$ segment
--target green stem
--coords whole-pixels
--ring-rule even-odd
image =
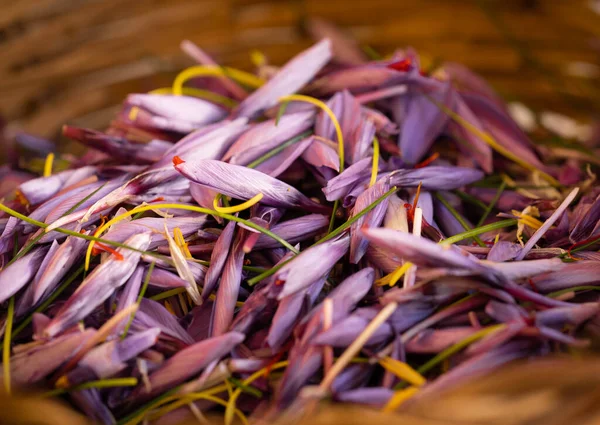
[[[340,201],[338,200],[337,199],[334,203],[331,216],[330,219],[330,221],[328,229],[328,233],[330,233],[334,230],[336,216]]]
[[[157,301],[168,298],[175,295],[186,292],[186,288],[182,287],[178,288],[175,288],[150,297],[151,300]]]
[[[233,377],[229,377],[228,380],[234,385],[239,388],[244,392],[249,394],[252,395],[257,398],[262,398],[263,396],[263,392],[258,389],[252,386],[244,384],[242,381]]]
[[[123,387],[127,387],[136,386],[138,382],[137,378],[117,378],[113,379],[106,379],[94,381],[85,382],[85,383],[68,388],[60,388],[49,391],[41,395],[42,398],[54,397],[68,392],[79,391],[83,390],[96,388],[97,389],[106,388]]]
[[[482,209],[482,210],[486,210],[487,206],[487,205],[471,195],[468,194],[459,190],[456,190],[452,192],[463,200],[472,204],[473,205],[478,207]]]
[[[476,227],[483,225],[483,224],[495,206],[506,187],[506,181],[502,181],[502,182],[490,204],[486,207],[484,213],[481,217],[476,225]]]
[[[37,236],[32,239],[29,243],[14,256],[8,264],[9,265],[20,258],[27,254],[37,243],[44,236],[44,232],[40,232]],[[70,208],[63,214],[62,213],[61,218],[67,216],[73,212],[93,196],[107,184],[105,183],[93,191]]]
[[[248,168],[254,168],[260,164],[271,158],[281,152],[288,147],[304,139],[312,134],[312,130],[308,130],[276,147],[247,165]]]
[[[4,383],[5,391],[7,395],[11,395],[10,365],[11,340],[12,336],[12,328],[14,316],[14,306],[15,300],[13,295],[9,300],[9,302],[3,344],[3,361]]]
[[[504,228],[516,225],[518,220],[516,219],[508,219],[496,222],[484,226],[478,227],[468,231],[460,233],[438,242],[442,245],[449,245],[454,244],[460,241],[471,238],[474,236],[482,234],[487,232]]]
[[[466,231],[472,230],[468,223],[464,219],[450,204],[439,192],[435,192],[434,195],[444,206],[461,225]],[[485,243],[476,235],[474,235],[473,238],[477,244],[481,247],[486,247]]]
[[[391,195],[397,191],[397,187],[393,187],[387,192],[364,209],[358,214],[350,219],[311,246],[315,246],[335,238],[351,227],[353,223],[357,221],[362,217],[373,209]],[[259,275],[253,278],[248,280],[248,284],[251,286],[274,274],[286,264],[294,259],[292,258],[265,271]]]
[[[591,290],[596,291],[600,291],[600,287],[598,286],[582,285],[584,286],[577,286],[569,288],[564,289],[547,294],[547,296],[553,298],[557,297],[566,293],[572,292],[585,291]]]

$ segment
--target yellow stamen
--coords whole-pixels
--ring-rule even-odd
[[[236,307],[242,307],[244,304],[244,302],[240,301],[236,301]],[[216,296],[215,294],[211,294],[209,297],[210,300],[214,301],[216,300]]]
[[[160,399],[152,403],[137,415],[123,425],[136,425],[145,420],[151,414],[153,420],[169,412],[189,403],[199,399],[207,399],[206,396],[211,396],[215,394],[221,393],[226,390],[224,383],[201,392],[186,394],[182,396],[177,394]],[[162,409],[155,411],[155,409],[162,407],[165,406]],[[169,404],[169,407],[164,405]]]
[[[137,207],[123,213],[113,218],[98,228],[94,233],[94,237],[98,237],[102,233],[111,226],[129,217],[138,213],[159,209],[173,209],[191,211],[203,214],[211,214],[212,210],[192,205],[186,205],[170,203],[161,203],[157,204],[147,205]],[[85,270],[89,269],[91,254],[96,241],[91,241],[86,253],[85,262]],[[48,232],[54,229],[51,225],[45,228],[45,232]],[[2,208],[1,203],[0,208]]]
[[[260,67],[265,65],[267,62],[266,56],[261,51],[257,50],[252,50],[250,53],[250,57],[252,62],[256,67]]]
[[[560,186],[559,182],[551,176],[532,165],[517,155],[501,145],[488,133],[479,129],[461,116],[442,104],[436,101],[432,98],[428,98],[436,105],[447,115],[468,131],[478,137],[487,144],[494,150],[500,154],[518,164],[522,167],[533,172],[537,171],[541,177],[553,186]]]
[[[218,204],[218,196],[214,198],[213,202],[213,206],[214,210],[219,212],[224,213],[230,214],[243,211],[251,207],[257,203],[262,199],[264,195],[261,192],[242,204],[230,207],[220,207]]]
[[[254,373],[249,377],[243,381],[244,386],[247,386],[251,384],[257,379],[261,377],[266,376],[268,372],[286,367],[288,364],[288,360],[282,361],[270,366],[265,367]],[[233,415],[235,411],[236,407],[236,402],[242,391],[242,388],[237,388],[229,399],[226,407],[225,414],[225,425],[231,425],[233,420]]]
[[[176,316],[176,315],[168,299],[164,303],[165,308],[173,315]]]
[[[54,153],[49,153],[46,158],[44,165],[44,169],[43,174],[44,177],[48,177],[52,175],[52,169],[55,156]]]
[[[149,419],[154,420],[159,418],[181,406],[190,402],[189,399],[193,400],[208,400],[225,407],[228,405],[228,402],[220,398],[213,395],[208,394],[209,391],[213,393],[213,390],[210,390],[203,392],[189,394],[187,398],[183,400],[186,403],[174,403],[164,407],[159,410],[154,414],[150,415]],[[233,413],[239,418],[243,425],[248,425],[249,423],[247,417],[240,410],[236,408]]]
[[[421,374],[406,363],[397,360],[389,357],[383,357],[379,362],[380,365],[397,376],[399,378],[415,386],[421,386],[425,384],[426,380]]]
[[[7,395],[11,395],[11,378],[10,357],[10,353],[12,332],[12,328],[14,313],[14,297],[11,297],[9,301],[6,323],[4,334],[3,347],[3,365],[4,385],[5,391]]]
[[[173,83],[173,95],[183,95],[183,84],[191,78],[212,76],[213,77],[228,77],[250,87],[255,88],[261,87],[266,81],[254,75],[246,72],[227,67],[209,66],[197,65],[199,66],[193,66],[182,71],[177,75]]]
[[[395,392],[383,409],[384,412],[393,412],[402,404],[407,400],[413,396],[418,392],[419,388],[414,386]]]
[[[188,308],[186,299],[183,294],[184,293],[179,293],[178,296],[180,304],[181,307],[184,315],[187,315],[188,311]]]
[[[345,160],[344,155],[344,143],[342,131],[338,121],[334,113],[325,103],[318,99],[309,96],[301,95],[287,95],[289,96],[284,96],[279,99],[280,103],[284,102],[297,101],[313,104],[323,110],[330,118],[335,128],[338,145],[338,151],[340,163],[339,170],[340,174],[344,169],[344,164]]]
[[[189,87],[182,87],[182,94],[187,96],[191,96],[208,100],[215,103],[220,104],[226,107],[231,108],[237,106],[238,102],[225,96],[220,95],[216,93],[206,90]],[[163,95],[173,95],[173,87],[162,87],[148,92],[148,94]]]
[[[140,109],[136,106],[133,106],[130,110],[128,116],[129,120],[131,121],[135,121],[139,112]]]
[[[56,380],[55,385],[56,388],[69,388],[71,385],[67,375],[63,375],[63,376]]]
[[[377,285],[382,286],[387,284],[390,286],[394,286],[399,280],[413,264],[409,262],[406,262],[391,273],[377,280],[376,283]]]
[[[496,235],[494,239],[494,244],[497,244],[499,240],[500,235],[499,233],[497,234]]]
[[[372,168],[371,177],[370,181],[369,186],[373,186],[375,183],[377,178],[378,172],[379,150],[379,143],[377,137],[375,136],[373,140],[373,157]]]
[[[177,227],[173,229],[173,233],[174,239],[177,245],[182,251],[187,258],[192,258],[191,252],[189,251],[188,244],[186,243],[181,230],[181,229]]]

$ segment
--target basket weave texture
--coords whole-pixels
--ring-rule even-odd
[[[198,44],[222,64],[251,69],[249,50],[258,48],[275,64],[280,64],[313,42],[304,29],[308,18],[319,17],[339,25],[352,34],[361,45],[367,45],[382,53],[388,53],[399,47],[411,46],[431,60],[461,62],[481,74],[506,98],[520,100],[534,108],[548,108],[587,118],[593,116],[598,80],[568,75],[573,63],[582,62],[600,65],[600,15],[594,13],[587,0],[269,0],[265,1],[245,0],[20,0],[3,9],[0,20],[0,112],[9,123],[40,135],[54,136],[64,122],[98,128],[106,125],[126,93],[146,91],[170,84],[177,71],[193,63],[179,51],[179,42],[186,38]]]

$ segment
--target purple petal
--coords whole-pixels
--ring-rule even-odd
[[[470,131],[454,121],[448,123],[448,131],[454,138],[460,150],[464,152],[470,157],[477,162],[482,169],[487,173],[493,172],[493,153],[491,147]],[[483,132],[484,130],[483,126],[475,115],[462,99],[459,95],[455,97],[455,112],[464,119],[480,131]]]
[[[82,258],[87,241],[83,239],[74,237],[68,237],[65,241],[54,253],[48,252],[47,256],[48,264],[44,271],[40,270],[33,281],[33,304],[37,304],[40,300],[49,294],[60,282],[66,274],[79,259]]]
[[[302,159],[311,165],[312,165],[318,169],[321,167],[326,167],[339,172],[339,156],[336,148],[333,147],[321,140],[313,138],[312,142],[302,154]]]
[[[213,202],[215,198],[218,194],[218,192],[210,189],[202,185],[196,183],[190,182],[190,193],[196,203],[200,206],[204,208],[213,209]],[[217,218],[218,221],[220,218]]]
[[[372,163],[372,158],[364,158],[347,168],[340,174],[327,182],[327,186],[323,190],[327,200],[332,201],[339,200],[348,194],[349,191],[361,181],[367,177]]]
[[[83,344],[95,334],[97,330],[89,329],[83,332],[72,333],[56,338],[40,345],[37,345],[26,351],[17,353],[11,357],[11,380],[16,385],[20,385],[31,384],[39,381],[54,371],[76,353]]]
[[[542,292],[551,292],[582,285],[596,284],[600,282],[600,262],[596,261],[587,261],[584,260],[575,262],[563,264],[559,270],[541,274],[531,279],[536,289]]]
[[[506,241],[499,241],[493,245],[486,258],[490,261],[499,262],[503,262],[511,260],[515,258],[519,254],[522,249],[522,247],[518,244]]]
[[[180,325],[175,316],[168,312],[162,304],[146,298],[143,298],[139,308],[134,317],[132,324],[132,329],[138,329],[142,331],[149,329],[156,328],[160,329],[161,333],[189,345],[194,344],[194,341],[184,328]]]
[[[484,174],[479,170],[469,168],[446,166],[429,166],[423,168],[398,170],[391,173],[389,177],[391,186],[406,187],[416,187],[422,182],[422,189],[429,190],[453,190],[477,181],[483,178]]]
[[[380,408],[386,405],[386,404],[394,394],[394,390],[381,387],[367,387],[365,388],[355,389],[336,394],[336,400],[345,403],[352,403],[372,406]]]
[[[221,276],[233,239],[236,227],[236,223],[230,220],[227,224],[219,237],[211,254],[211,262],[205,277],[203,290],[202,291],[202,297],[205,301],[213,291],[216,285],[218,280]]]
[[[165,231],[165,223],[169,232],[172,233],[174,228],[179,228],[185,238],[197,232],[203,226],[206,221],[206,215],[199,215],[194,217],[172,217],[168,219],[151,217],[145,217],[130,221],[117,223],[107,233],[103,235],[104,239],[122,243],[127,239],[136,234],[147,232],[151,232],[151,242],[146,250],[154,250],[160,245],[165,244],[165,239],[162,233]]]
[[[331,58],[331,43],[327,38],[318,43],[293,58],[284,66],[279,71],[272,79],[249,96],[234,110],[233,115],[253,118],[263,111],[276,105],[280,97],[298,92],[302,87],[312,80],[315,75]]]
[[[76,212],[81,211],[89,207],[103,197],[107,195],[123,184],[123,179],[117,179],[106,182],[98,182],[91,185],[84,186],[85,190],[75,190],[67,192],[70,196],[61,197],[61,201],[56,205],[43,217],[38,218],[47,223],[51,223],[63,217],[65,213],[78,204],[80,205],[74,211]],[[38,219],[33,215],[38,215],[34,212],[30,218]],[[83,201],[86,197],[87,200]]]
[[[345,236],[336,240],[328,241],[309,248],[299,254],[281,268],[274,276],[274,281],[281,281],[283,286],[281,291],[278,297],[280,300],[286,296],[302,290],[306,288],[327,275],[340,258],[345,255],[349,247],[349,237]]]
[[[275,308],[275,300],[274,300],[268,296],[268,288],[257,289],[252,292],[239,311],[231,325],[231,330],[245,334],[249,334],[253,325],[261,319],[259,323],[262,323],[262,318],[266,317],[268,321],[272,318]]]
[[[475,271],[482,271],[483,267],[472,257],[468,257],[453,247],[445,247],[428,240],[403,232],[380,228],[364,228],[360,230],[364,236],[373,244],[390,251],[403,259],[413,262],[419,265],[441,266],[462,268]]]
[[[502,273],[507,279],[514,280],[531,277],[546,272],[560,270],[564,264],[560,258],[551,258],[547,259],[498,263],[485,262],[486,265]]]
[[[96,171],[95,167],[88,166],[72,170],[63,171],[52,175],[48,177],[41,177],[27,181],[19,186],[18,190],[27,200],[32,205],[38,205],[47,200],[56,194],[62,189],[93,175]]]
[[[0,271],[0,302],[4,302],[27,284],[35,275],[42,263],[50,247],[38,247],[29,253],[15,261],[14,263]]]
[[[312,127],[314,120],[314,112],[310,111],[283,115],[280,119],[278,123],[273,119],[254,125],[240,137],[236,140],[223,157],[222,160],[237,165],[246,165],[287,141],[297,136]]]
[[[472,327],[451,327],[453,328],[433,329],[426,329],[420,332],[405,345],[406,353],[431,354],[436,354],[477,332],[477,329]]]
[[[226,356],[234,347],[243,341],[245,337],[242,333],[231,332],[226,334],[208,339],[194,344],[189,347],[178,352],[168,360],[156,371],[149,376],[149,380],[152,388],[151,391],[146,391],[143,386],[137,388],[131,396],[135,398],[149,399],[176,385],[181,383],[197,374],[208,365],[214,361]]]
[[[375,228],[380,226],[384,218],[388,204],[387,198],[372,210],[352,224],[350,230],[351,237],[350,244],[350,263],[357,264],[366,252],[368,245],[368,241],[361,235],[359,230],[364,227],[369,228]],[[378,182],[369,188],[357,197],[354,207],[351,213],[351,218],[357,215],[363,210],[387,192],[390,187],[386,179]]]
[[[138,143],[130,141],[124,137],[112,135],[89,129],[69,126],[63,126],[63,135],[72,139],[76,140],[89,147],[103,152],[122,162],[132,162],[138,164],[151,164],[159,160],[172,145],[172,143],[156,139],[151,140],[146,143]]]
[[[166,152],[162,159],[152,166],[155,170],[156,168],[171,166],[173,156],[180,156],[185,154],[188,158],[203,159],[221,159],[227,150],[236,139],[248,128],[246,118],[240,118],[232,121],[225,120],[213,125],[198,130],[181,139],[170,149]]]
[[[286,296],[280,301],[276,312],[272,320],[267,339],[269,345],[273,350],[278,350],[291,334],[295,326],[302,317],[302,314],[307,312],[315,301],[324,286],[325,278],[322,278],[310,286],[306,292],[299,292]]]
[[[532,165],[539,169],[545,170],[546,166],[538,159],[533,150],[533,144],[507,113],[496,104],[488,99],[478,95],[462,93],[462,97],[464,101],[499,144]]]
[[[84,318],[112,294],[115,290],[126,282],[134,271],[140,259],[140,253],[124,248],[120,248],[116,250],[123,257],[122,261],[113,255],[95,268],[81,284],[79,288],[67,301],[61,308],[46,329],[46,334],[51,337],[56,335]],[[128,239],[125,245],[144,251],[150,243],[150,233],[142,233]]]
[[[107,425],[113,425],[117,423],[112,413],[102,400],[100,393],[98,389],[93,388],[90,389],[75,391],[70,394],[70,397],[73,403],[86,414],[88,418],[92,419],[95,422]]]
[[[300,242],[310,239],[319,234],[329,223],[329,217],[318,214],[307,215],[276,224],[270,228],[271,231],[293,245]],[[280,246],[279,242],[265,235],[261,234],[254,247],[255,250],[266,249],[274,249]]]
[[[137,106],[151,113],[150,121],[151,127],[166,130],[188,133],[205,125],[221,120],[227,115],[227,111],[221,107],[199,98],[188,96],[141,94],[130,94],[127,98],[126,103]]]
[[[518,306],[519,305],[503,303],[496,301],[491,300],[486,306],[485,311],[490,317],[499,322],[504,322],[524,320],[528,315],[526,311],[522,307]]]
[[[344,90],[348,90],[353,93],[358,93],[375,90],[384,87],[396,85],[407,81],[407,73],[400,72],[380,65],[367,64],[353,67],[330,73],[312,82],[307,89],[313,96],[324,96]]]
[[[240,231],[237,234],[231,250],[224,265],[213,311],[212,326],[211,336],[215,337],[223,335],[227,332],[233,320],[234,312],[239,293],[240,286],[242,278],[242,267],[245,254],[243,250],[244,242],[247,236],[247,231]]]
[[[535,320],[536,325],[554,327],[561,329],[565,326],[568,325],[575,327],[597,315],[600,310],[600,305],[597,303],[583,303],[583,304],[566,307],[559,307],[543,311],[536,313]]]
[[[127,367],[127,361],[135,357],[155,344],[160,330],[155,328],[127,337],[123,340],[118,339],[107,342],[96,347],[91,350],[80,360],[79,365],[92,369],[97,377],[101,379],[107,378],[113,376]]]
[[[448,115],[444,112],[423,93],[417,83],[409,86],[409,93],[398,97],[393,107],[395,121],[401,126],[401,133],[399,139],[399,143],[403,159],[410,164],[414,164],[421,160],[431,147],[436,137],[440,135],[449,119]],[[435,101],[453,109],[453,94],[450,83],[436,81],[434,90],[430,91],[428,95],[435,99]]]
[[[294,162],[303,155],[303,154],[315,141],[313,137],[308,137],[286,148],[276,155],[268,159],[256,166],[256,169],[272,177],[277,177],[291,167]]]
[[[325,212],[329,209],[312,201],[293,187],[283,182],[258,171],[241,166],[233,165],[218,161],[210,160],[198,160],[191,162],[185,162],[174,166],[180,173],[189,179],[233,198],[247,200],[260,193],[264,194],[261,203],[277,207],[300,208],[313,212]]]
[[[176,274],[161,268],[155,267],[150,276],[149,285],[153,286],[157,288],[167,289],[171,289],[183,287],[184,288],[188,286],[188,282],[187,282]]]

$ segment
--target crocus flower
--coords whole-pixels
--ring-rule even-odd
[[[382,222],[386,213],[388,202],[388,197],[386,199],[365,215],[353,223],[350,230],[351,235],[350,246],[350,262],[357,264],[366,252],[368,246],[368,242],[360,233],[361,227],[378,227]],[[386,179],[378,182],[357,197],[354,207],[352,210],[352,216],[356,216],[365,208],[383,195],[389,190],[389,185]]]
[[[127,99],[126,102],[148,112],[147,116],[144,120],[145,114],[138,112],[139,119],[134,119],[134,123],[140,121],[140,125],[163,130],[175,131],[183,133],[188,133],[207,124],[218,121],[226,116],[227,112],[223,108],[212,103],[195,97],[185,96],[142,94],[130,94]]]
[[[45,331],[49,337],[55,336],[85,317],[112,294],[114,290],[124,284],[134,271],[140,258],[141,253],[120,247],[117,251],[120,257],[112,256],[97,267],[82,283],[79,288],[68,300],[49,324]],[[140,250],[145,250],[150,242],[150,233],[142,233],[133,236],[125,241],[127,245]]]
[[[308,112],[301,112],[283,115],[276,124],[275,118],[270,120],[254,125],[233,143],[222,159],[232,164],[241,165],[246,165],[288,140],[292,139],[310,128],[314,122],[314,112],[310,111]]]
[[[296,92],[309,82],[314,76],[331,58],[331,41],[324,39],[307,50],[298,55],[291,60],[283,67],[279,71],[276,75],[263,86],[250,95],[242,102],[238,106],[233,112],[233,116],[254,117],[263,110],[270,108],[276,105],[280,97]]]
[[[40,247],[33,250],[28,254],[23,256],[7,267],[0,272],[0,302],[4,302],[18,291],[30,281],[35,275],[45,256],[48,251],[49,247]]]
[[[312,212],[325,212],[328,208],[318,204],[305,196],[296,189],[281,181],[255,170],[218,161],[210,160],[199,160],[195,161],[178,163],[175,167],[182,175],[195,182],[211,188],[226,196],[247,200],[262,192],[261,203],[277,207],[305,209]]]
[[[146,143],[134,143],[123,137],[106,134],[95,130],[81,128],[68,126],[63,126],[63,133],[65,136],[78,141],[92,148],[100,150],[121,161],[127,160],[139,164],[150,164],[159,160],[172,145],[172,143],[158,139],[151,140]]]
[[[182,382],[198,373],[210,363],[228,354],[233,348],[244,340],[245,335],[235,332],[231,332],[220,336],[215,337],[196,343],[185,349],[180,351],[149,376],[149,381],[152,389],[148,391],[142,386],[138,387],[134,392],[132,398],[138,398],[147,399],[168,389]]]
[[[229,328],[233,320],[235,306],[238,299],[239,292],[242,276],[242,269],[244,257],[244,252],[243,248],[245,240],[247,237],[247,231],[239,231],[236,236],[226,261],[224,265],[213,311],[212,326],[212,336],[216,337],[225,334]]]
[[[275,281],[280,281],[282,286],[281,291],[277,298],[281,299],[287,295],[303,290],[321,278],[327,275],[333,266],[347,251],[349,247],[349,237],[345,236],[336,240],[332,240],[315,246],[308,249],[299,254],[281,268],[274,276]]]

